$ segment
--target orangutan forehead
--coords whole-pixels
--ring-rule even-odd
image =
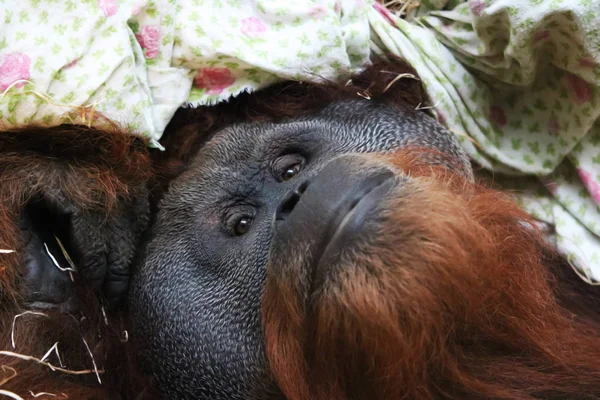
[[[246,163],[275,156],[282,151],[290,152],[298,148],[309,150],[313,147],[317,147],[321,150],[327,149],[327,144],[340,151],[351,151],[358,152],[391,150],[410,142],[412,138],[419,136],[424,141],[432,133],[440,137],[440,125],[422,113],[407,113],[386,105],[364,100],[344,100],[332,104],[316,114],[276,123],[270,122],[257,122],[232,125],[218,132],[200,151],[195,161],[198,167],[203,164],[220,165],[232,165],[236,163]],[[445,131],[441,136],[450,136]],[[444,137],[447,141],[452,138]]]
[[[470,174],[468,161],[453,136],[433,119],[421,112],[410,112],[399,110],[388,105],[366,100],[344,100],[332,104],[318,113],[281,122],[256,122],[231,125],[218,132],[200,150],[185,176],[185,180],[205,201],[223,195],[218,193],[249,184],[261,185],[264,173],[279,156],[290,154],[300,154],[315,168],[332,157],[348,153],[384,153],[414,147],[433,149],[450,157],[459,168]],[[432,160],[434,164],[440,161]]]

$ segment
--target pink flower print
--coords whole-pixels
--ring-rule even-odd
[[[580,58],[579,60],[579,64],[581,67],[588,68],[594,68],[597,64],[594,58],[593,57],[588,55],[588,56]]]
[[[568,73],[566,77],[568,87],[572,94],[576,104],[580,105],[590,101],[592,97],[593,93],[593,88],[589,83],[578,76],[571,73]]]
[[[105,16],[105,17],[109,17],[113,15],[117,12],[118,8],[117,0],[98,0],[97,2],[98,6]]]
[[[148,25],[140,28],[139,32],[136,37],[140,45],[145,51],[145,56],[148,58],[155,58],[158,56],[159,40],[159,27],[156,25]]]
[[[316,19],[320,19],[324,17],[326,15],[327,11],[326,7],[322,5],[318,5],[314,7],[313,7],[309,14],[312,17]]]
[[[591,173],[581,168],[577,169],[578,174],[589,193],[595,203],[600,205],[600,183],[595,179]]]
[[[396,26],[395,22],[394,21],[394,17],[388,9],[379,3],[375,2],[374,7],[392,26]]]
[[[340,0],[336,0],[334,4],[334,10],[336,13],[340,13],[341,9],[341,4]]]
[[[535,44],[536,43],[544,40],[549,38],[550,36],[550,31],[545,29],[543,30],[537,30],[533,36],[532,42]]]
[[[442,112],[438,111],[437,112],[438,122],[442,125],[447,126],[447,121],[445,116]]]
[[[138,15],[142,9],[143,6],[145,6],[145,1],[140,1],[133,5],[131,12],[132,15]]]
[[[25,54],[18,52],[14,52],[0,55],[0,91],[3,92],[15,82],[21,80],[28,80],[30,77],[30,69],[31,61],[30,57]],[[19,82],[13,86],[19,88],[24,86],[26,82]]]
[[[228,68],[210,67],[201,69],[194,79],[194,86],[206,89],[208,94],[219,94],[226,88],[230,86],[235,82],[235,78],[232,73]]]
[[[73,59],[70,63],[66,64],[64,68],[70,68],[76,66],[78,62],[78,58]]]
[[[497,126],[504,127],[507,123],[507,119],[503,108],[499,106],[491,106],[490,109],[490,118],[494,124],[499,125]]]
[[[335,3],[333,5],[333,11],[334,11],[339,14],[342,9],[342,4],[340,0],[335,0]]]
[[[559,187],[557,183],[556,182],[551,180],[548,180],[543,182],[544,186],[552,195],[556,196],[558,192]]]
[[[254,17],[249,17],[241,20],[241,32],[245,35],[251,37],[257,37],[261,35],[266,32],[267,28],[258,18]]]
[[[471,11],[473,15],[477,16],[481,16],[486,7],[485,1],[481,0],[472,0],[470,4]]]
[[[558,135],[560,128],[560,124],[556,116],[552,115],[549,120],[548,123],[548,130],[550,134],[554,136]]]

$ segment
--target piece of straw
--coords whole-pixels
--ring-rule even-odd
[[[56,355],[58,360],[61,367],[64,367],[64,364],[63,364],[60,356],[58,350],[58,342],[56,342],[45,354],[41,359],[43,361],[45,361],[50,354],[54,351]]]
[[[92,361],[92,362],[97,379],[100,384],[102,384],[102,383],[98,369],[96,365],[95,359],[92,352],[86,340],[82,337],[82,340],[89,354]]]
[[[79,109],[79,115],[83,124],[90,126],[93,120],[97,106],[103,101],[103,97],[90,104],[79,105],[73,104],[66,104],[55,101],[50,95],[34,90],[24,90],[13,94],[8,92],[19,83],[34,84],[30,80],[21,79],[14,82],[5,89],[0,95],[0,101],[4,96],[15,95],[32,94],[41,99],[54,106],[75,109]],[[65,116],[71,120],[70,116]],[[101,95],[105,95],[103,91]],[[86,118],[87,115],[89,118]],[[89,110],[89,116],[88,115]]]
[[[43,392],[35,393],[33,391],[29,390],[30,395],[35,398],[43,396],[48,396],[55,397],[58,395],[51,393],[47,392]]]
[[[2,395],[11,398],[15,400],[24,400],[23,398],[16,394],[16,393],[5,390],[0,389],[0,395]]]
[[[25,315],[36,315],[40,316],[49,317],[45,314],[40,312],[32,311],[25,311],[24,313],[18,314],[13,317],[12,327],[11,334],[11,342],[13,349],[16,347],[15,342],[14,335],[15,329],[15,325],[17,318],[19,318]]]
[[[13,368],[9,366],[3,365],[2,366],[2,370],[5,371],[9,371],[13,374],[9,376],[8,376],[0,381],[0,386],[4,385],[6,383],[18,375],[17,371]]]
[[[67,374],[74,375],[80,375],[96,373],[99,374],[104,373],[104,370],[71,370],[64,368],[59,367],[35,357],[13,352],[9,351],[0,351],[0,355],[6,355],[4,356],[12,357],[27,361],[31,361],[49,368],[53,371],[60,372]]]
[[[399,74],[385,87],[383,91],[384,93],[388,90],[397,82],[401,79],[405,79],[404,78],[408,79],[421,80],[414,75],[415,74],[407,73],[402,73],[400,74]]]

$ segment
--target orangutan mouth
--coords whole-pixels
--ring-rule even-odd
[[[379,208],[391,190],[398,184],[392,172],[387,172],[373,176],[358,185],[359,190],[354,190],[347,195],[348,200],[338,208],[338,212],[326,241],[324,249],[314,265],[313,278],[313,288],[318,288],[326,279],[331,266],[337,264],[342,253],[358,238],[364,238],[371,233],[366,226],[367,222],[377,217]]]

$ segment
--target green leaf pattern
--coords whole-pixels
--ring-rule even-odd
[[[276,0],[243,1],[237,0],[117,0],[55,1],[24,0],[0,2],[0,66],[5,55],[14,60],[26,59],[28,68],[26,77],[34,86],[26,92],[19,84],[0,98],[2,121],[10,126],[36,122],[52,125],[62,123],[89,123],[88,119],[78,119],[83,106],[93,107],[94,111],[151,137],[155,147],[165,127],[177,108],[183,104],[204,105],[217,103],[242,92],[256,90],[283,79],[336,79],[339,75],[353,73],[366,64],[370,55],[369,43],[370,31],[366,14],[373,0],[297,0],[289,3]],[[213,72],[229,69],[225,80]],[[195,83],[210,87],[197,87]],[[4,86],[0,76],[0,88]]]
[[[372,40],[384,51],[392,52],[406,59],[417,69],[432,99],[437,117],[462,138],[461,142],[470,156],[488,171],[492,171],[495,181],[502,180],[506,188],[514,191],[516,197],[530,214],[550,227],[559,250],[590,280],[600,282],[600,29],[600,0],[550,1],[544,0],[470,0],[441,3],[421,9],[413,21],[394,19],[395,26],[373,10],[369,16],[373,32]],[[471,136],[472,140],[464,140],[465,135]]]

